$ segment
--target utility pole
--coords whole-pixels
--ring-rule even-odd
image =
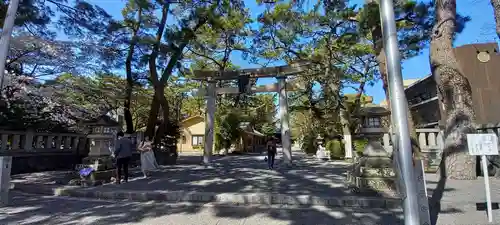
[[[407,116],[407,103],[402,80],[401,64],[401,59],[399,51],[396,26],[395,21],[393,0],[380,0],[380,11],[381,21],[384,43],[384,47],[387,58],[388,79],[390,94],[390,100],[392,120],[392,126],[397,147],[397,156],[399,160],[401,171],[400,175],[404,184],[404,195],[402,196],[405,221],[405,225],[420,225],[419,211],[417,190],[417,186],[413,168],[412,148]]]
[[[8,8],[6,17],[5,18],[1,36],[0,41],[0,92],[3,88],[3,86],[5,71],[6,61],[8,53],[10,40],[11,38],[17,11],[20,0],[11,0]]]

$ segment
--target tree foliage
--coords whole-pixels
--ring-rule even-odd
[[[240,69],[243,61],[261,65],[282,64],[300,61],[310,63],[299,74],[289,77],[288,81],[303,87],[289,94],[289,103],[292,113],[292,136],[305,141],[308,151],[315,151],[315,139],[320,135],[328,141],[342,135],[354,133],[361,122],[356,115],[364,104],[365,88],[381,79],[387,89],[384,53],[382,43],[379,9],[376,1],[368,1],[359,7],[347,0],[329,1],[257,1],[265,10],[257,16],[251,12],[243,0],[187,0],[173,1],[151,0],[126,0],[121,6],[121,16],[112,17],[105,9],[85,1],[35,0],[21,2],[6,66],[8,73],[2,93],[1,125],[12,127],[48,127],[52,129],[68,129],[78,126],[78,121],[105,114],[123,114],[126,132],[143,131],[158,143],[165,139],[173,147],[179,132],[178,125],[186,117],[205,114],[204,98],[192,90],[205,86],[205,82],[193,80],[193,70],[213,70],[220,71]],[[276,96],[269,94],[249,94],[241,95],[219,94],[217,104],[215,135],[217,148],[227,148],[242,136],[241,123],[248,122],[252,128],[266,135],[273,135],[276,131]],[[435,5],[416,1],[397,1],[395,9],[400,49],[404,60],[416,56],[428,45],[435,18]],[[455,31],[460,33],[469,17],[456,16]],[[217,82],[217,87],[237,87],[237,80]],[[7,8],[6,1],[0,1],[0,15],[4,15]],[[250,83],[254,87],[260,81],[251,78]]]

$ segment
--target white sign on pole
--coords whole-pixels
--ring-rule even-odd
[[[467,134],[468,149],[470,155],[481,155],[481,160],[482,166],[485,185],[486,196],[487,212],[488,220],[490,223],[493,222],[492,213],[491,197],[488,172],[487,161],[486,155],[499,155],[498,144],[498,136],[494,133],[484,133],[482,134]]]
[[[480,134],[467,134],[468,150],[470,155],[497,155],[499,154],[498,145],[498,138],[496,134],[494,133],[484,133]]]

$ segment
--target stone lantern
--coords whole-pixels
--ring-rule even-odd
[[[83,159],[83,164],[91,166],[95,171],[113,169],[113,160],[111,155],[114,150],[116,141],[116,135],[120,128],[120,124],[116,121],[110,118],[109,116],[104,115],[92,120],[86,121],[82,123],[90,128],[90,132],[87,137],[90,143],[90,147],[88,157]]]
[[[383,135],[389,131],[389,125],[383,121],[390,115],[390,111],[383,107],[371,104],[367,104],[358,112],[357,116],[363,120],[363,124],[360,128],[360,136],[366,138],[368,142],[364,148],[361,156],[353,165],[351,170],[347,172],[347,184],[355,192],[367,192],[391,196],[395,196],[396,192],[396,179],[391,157],[392,150],[385,147],[381,141]]]
[[[366,139],[368,142],[372,143],[377,142],[376,145],[381,144],[384,136],[387,132],[388,134],[390,125],[389,122],[390,111],[384,107],[370,103],[365,105],[359,110],[355,116],[359,118],[362,122],[359,128],[358,132],[357,137]],[[392,152],[392,149],[385,145],[384,148],[391,156]],[[362,157],[359,155],[355,155],[355,158]],[[357,149],[358,151],[362,149]]]
[[[318,135],[316,139],[317,146],[316,157],[321,160],[328,160],[330,158],[328,153],[323,145],[324,145],[324,138],[319,135]]]

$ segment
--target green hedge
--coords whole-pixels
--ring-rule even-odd
[[[360,156],[364,155],[363,154],[364,149],[367,144],[368,144],[368,140],[366,139],[355,139],[353,142],[353,147],[355,152]]]
[[[330,151],[330,158],[333,159],[343,159],[345,155],[345,150],[344,146],[342,142],[338,140],[331,140],[326,143],[326,149],[329,153]]]

